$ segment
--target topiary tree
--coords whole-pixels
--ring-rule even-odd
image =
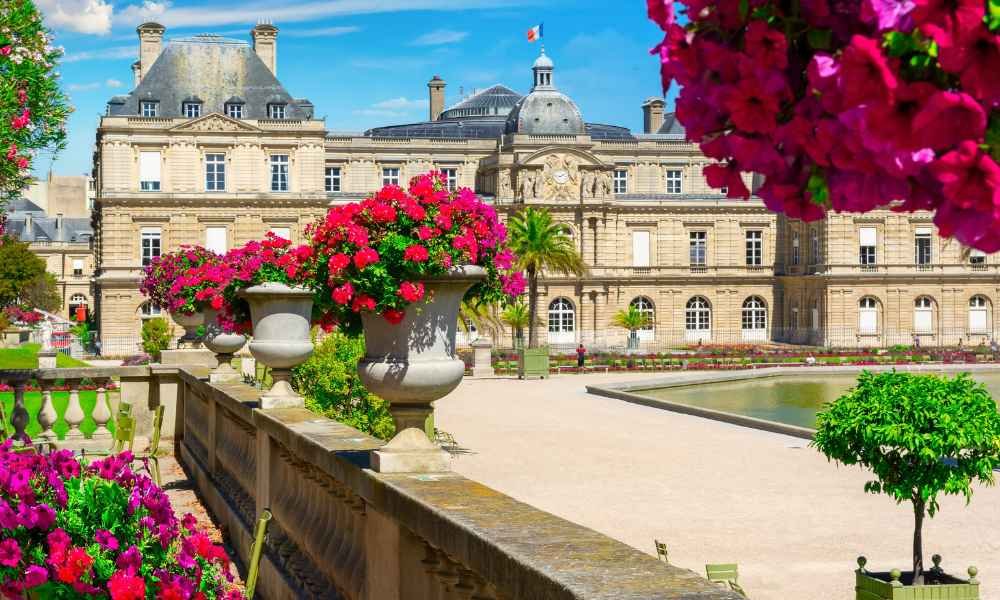
[[[0,207],[7,196],[18,193],[30,183],[31,160],[40,150],[57,151],[64,147],[66,134],[64,124],[70,110],[66,97],[59,89],[55,69],[62,50],[51,45],[51,37],[43,26],[39,12],[30,0],[0,0]]]
[[[630,347],[636,337],[636,332],[641,329],[648,326],[650,322],[649,315],[643,312],[635,305],[630,305],[625,309],[620,310],[613,316],[611,324],[626,329],[629,333]]]
[[[877,478],[865,484],[865,492],[887,494],[899,503],[911,501],[914,513],[913,558],[913,584],[923,584],[922,526],[925,516],[934,516],[939,508],[938,494],[962,495],[970,502],[975,480],[990,486],[994,483],[994,469],[1000,466],[1000,416],[995,403],[984,386],[964,374],[951,378],[893,372],[878,373],[862,372],[855,388],[828,405],[817,415],[817,429],[813,445],[830,459],[848,465],[859,464],[871,470]]]
[[[164,318],[157,317],[148,319],[143,322],[141,331],[142,349],[157,361],[160,360],[161,352],[167,349],[173,336],[173,330]]]

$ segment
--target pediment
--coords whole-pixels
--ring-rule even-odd
[[[581,166],[605,166],[603,162],[593,154],[583,149],[568,147],[552,146],[548,146],[533,153],[520,161],[521,164],[530,165],[543,165],[547,163],[550,156],[556,155],[568,162],[572,162]]]
[[[249,132],[257,133],[262,130],[249,124],[228,117],[219,113],[211,113],[209,114],[185,123],[173,127],[170,131],[187,132]]]

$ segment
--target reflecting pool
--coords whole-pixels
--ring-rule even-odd
[[[833,401],[854,385],[856,374],[828,374],[780,376],[729,382],[667,388],[633,390],[633,393],[677,403],[737,414],[814,429],[817,411],[827,402]],[[1000,400],[1000,373],[973,373],[973,378],[984,383],[994,398]]]

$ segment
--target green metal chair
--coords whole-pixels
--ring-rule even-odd
[[[247,600],[253,600],[255,590],[259,574],[260,563],[266,538],[266,532],[269,521],[272,519],[272,514],[268,509],[264,509],[261,514],[257,522],[255,529],[254,538],[247,574],[245,588],[245,596]]]
[[[706,564],[706,574],[707,578],[710,582],[728,585],[730,589],[746,598],[747,594],[738,583],[738,565],[735,563],[722,563],[718,564]]]
[[[161,473],[158,458],[158,454],[165,408],[161,405],[155,408],[149,447],[147,451],[135,454],[135,461],[148,461],[152,466],[152,472],[155,482],[158,486],[162,485],[161,480]]]
[[[663,563],[669,564],[668,550],[667,549],[666,544],[654,538],[654,543],[657,555],[658,560],[662,560]]]
[[[134,445],[135,429],[135,420],[130,414],[130,408],[128,412],[123,412],[120,408],[118,414],[115,419],[115,429],[112,435],[112,446],[107,450],[81,450],[82,457],[91,456],[98,457],[118,454],[126,450],[132,451]]]

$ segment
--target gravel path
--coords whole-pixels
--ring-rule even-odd
[[[437,427],[452,433],[462,449],[453,459],[453,469],[532,505],[597,530],[653,555],[653,537],[667,542],[672,563],[702,573],[706,562],[739,562],[741,583],[754,600],[845,600],[853,597],[855,557],[865,553],[873,570],[909,567],[913,517],[908,505],[897,506],[889,497],[864,494],[865,471],[833,465],[803,440],[590,395],[584,391],[584,385],[662,378],[662,374],[559,375],[548,380],[524,382],[515,379],[465,380],[455,392],[437,403]],[[926,560],[934,553],[942,553],[947,571],[963,576],[970,563],[979,567],[982,599],[1000,599],[1000,487],[978,489],[969,508],[961,498],[945,498],[939,515],[925,522],[924,537]]]

